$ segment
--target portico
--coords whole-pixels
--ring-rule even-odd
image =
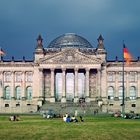
[[[83,68],[78,67],[74,68],[70,67],[64,67],[60,68],[55,68],[45,69],[45,67],[42,71],[41,77],[43,75],[40,82],[45,86],[41,86],[42,90],[41,88],[40,91],[44,92],[44,96],[46,101],[55,102],[63,102],[61,103],[70,102],[79,102],[80,97],[81,98],[85,98],[86,102],[90,102],[90,98],[93,97],[94,97],[95,100],[95,96],[93,95],[92,94],[96,92],[98,89],[97,90],[97,85],[99,86],[101,85],[98,85],[100,81],[94,79],[94,82],[92,83],[92,77],[99,77],[100,75],[100,71],[95,68]],[[92,84],[93,84],[94,83],[94,90]],[[43,80],[43,84],[42,82]]]

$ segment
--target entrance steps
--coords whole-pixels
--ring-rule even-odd
[[[40,112],[44,112],[51,111],[55,114],[58,114],[62,115],[66,113],[73,115],[89,115],[101,112],[101,110],[97,103],[98,102],[82,103],[77,103],[69,102],[65,103],[55,102],[56,103],[45,102],[41,108],[40,107]]]

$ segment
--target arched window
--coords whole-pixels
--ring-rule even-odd
[[[11,97],[10,93],[11,95],[10,91],[11,93],[11,91],[9,86],[8,86],[6,87],[5,88],[5,93],[4,98],[6,99],[10,99]]]
[[[123,98],[123,87],[121,85],[119,88],[119,95],[118,95],[120,100],[124,99]]]
[[[108,99],[114,99],[114,89],[111,85],[109,88],[108,86]]]
[[[17,86],[15,91],[16,95],[15,96],[17,100],[20,100],[21,98],[21,87]]]
[[[136,99],[136,87],[135,86],[131,86],[129,92],[130,96],[129,94],[130,98],[131,99],[133,100]]]
[[[26,91],[27,99],[30,100],[32,99],[32,86],[31,88],[30,86],[26,88]]]

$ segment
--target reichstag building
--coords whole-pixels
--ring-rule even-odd
[[[53,40],[47,47],[43,47],[43,40],[40,34],[37,38],[37,44],[34,51],[34,59],[31,61],[23,59],[19,61],[14,59],[8,60],[1,59],[0,64],[0,113],[11,113],[18,112],[22,113],[31,112],[36,112],[40,109],[46,104],[50,105],[55,104],[59,105],[74,104],[78,106],[81,103],[90,108],[92,105],[92,109],[96,108],[98,111],[106,113],[107,112],[114,112],[121,111],[122,107],[123,90],[122,77],[123,76],[122,69],[122,62],[116,58],[115,60],[106,60],[107,54],[103,41],[103,37],[100,35],[97,40],[97,47],[93,46],[84,38],[80,36],[73,33],[67,33],[60,36]],[[131,112],[140,113],[140,62],[139,58],[136,60],[131,61],[129,65],[125,65],[124,70],[124,80],[125,96],[124,100],[125,104],[125,112]]]

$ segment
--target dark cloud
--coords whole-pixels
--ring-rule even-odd
[[[100,33],[103,34],[105,40],[104,41],[105,46],[108,52],[108,58],[111,59],[115,58],[116,54],[121,60],[122,42],[124,39],[126,43],[133,56],[135,57],[139,56],[140,24],[140,15],[139,17],[140,10],[139,6],[140,2],[139,0],[132,1],[124,0],[113,1],[115,0],[51,0],[23,0],[13,0],[10,3],[9,0],[5,0],[0,2],[0,46],[5,49],[7,53],[6,57],[9,58],[14,55],[17,58],[22,58],[23,55],[29,58],[33,58],[33,53],[36,43],[36,37],[41,33],[44,39],[44,48],[52,40],[56,37],[67,32],[74,32],[84,37],[96,47],[97,43],[97,38]]]

